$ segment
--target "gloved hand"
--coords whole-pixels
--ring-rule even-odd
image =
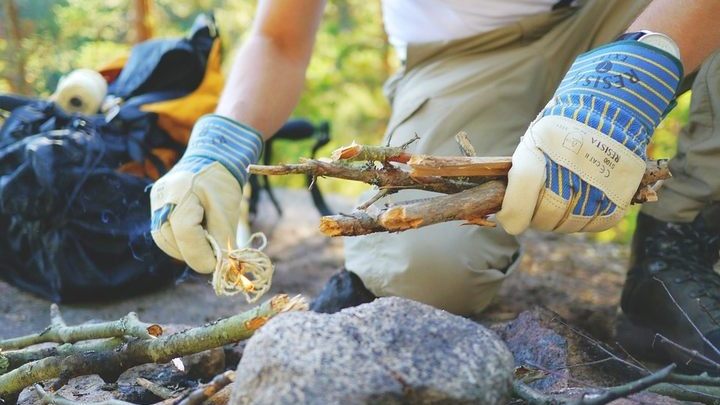
[[[646,147],[656,127],[673,103],[676,90],[683,75],[677,47],[668,37],[662,36],[670,42],[664,48],[676,54],[672,55],[655,46],[633,40],[616,41],[579,56],[571,67],[549,103],[529,127],[513,155],[506,193],[497,220],[508,233],[518,234],[530,227],[541,230],[563,232],[598,231],[610,228],[621,219],[638,187],[645,170]]]
[[[216,256],[206,236],[206,232],[221,246],[226,246],[228,242],[235,247],[235,236],[240,216],[240,204],[242,197],[242,187],[248,178],[247,166],[257,161],[262,149],[262,137],[254,130],[230,119],[217,115],[206,115],[199,119],[193,129],[186,152],[177,164],[153,185],[151,192],[152,236],[157,245],[167,254],[186,263],[194,270],[201,273],[212,273],[216,264]]]

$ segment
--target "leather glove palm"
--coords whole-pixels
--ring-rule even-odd
[[[646,147],[654,130],[670,107],[683,72],[678,58],[653,46],[632,40],[616,41],[582,55],[573,64],[549,103],[529,127],[513,155],[507,190],[497,219],[508,233],[518,234],[530,227],[542,230],[563,232],[598,231],[610,228],[622,218],[641,180],[645,169]]]
[[[186,263],[194,270],[201,273],[212,273],[216,264],[216,256],[207,239],[207,233],[223,246],[228,242],[235,246],[235,235],[240,217],[240,204],[242,197],[242,187],[247,179],[247,166],[257,161],[262,149],[262,138],[256,131],[230,119],[216,115],[208,115],[201,118],[194,127],[186,152],[176,165],[153,185],[151,192],[152,236],[157,245],[167,254]]]

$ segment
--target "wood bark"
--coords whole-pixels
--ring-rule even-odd
[[[187,397],[180,401],[178,405],[199,405],[204,403],[209,399],[215,396],[226,387],[230,385],[235,379],[235,371],[228,371],[215,377],[214,377],[212,381],[192,391]]]
[[[0,350],[8,350],[19,349],[36,344],[49,342],[60,343],[71,343],[85,340],[129,336],[144,338],[156,337],[162,335],[162,328],[156,324],[148,324],[140,321],[135,313],[130,313],[117,321],[71,326],[67,326],[61,316],[59,309],[55,303],[50,306],[51,318],[51,323],[46,329],[39,333],[0,341]]]
[[[321,218],[320,229],[322,233],[328,236],[345,236],[362,235],[377,232],[397,232],[426,226],[442,222],[457,220],[462,220],[469,224],[493,226],[485,217],[499,210],[505,190],[505,184],[501,181],[491,181],[481,185],[458,193],[409,202],[379,209],[371,207],[367,210],[358,210],[351,213],[328,216]]]
[[[466,156],[442,156],[414,155],[406,151],[407,145],[418,138],[398,147],[372,146],[353,144],[334,151],[331,161],[315,160],[305,160],[301,163],[272,166],[250,165],[249,170],[252,174],[271,175],[301,174],[331,177],[363,182],[376,186],[380,189],[378,193],[351,213],[322,217],[319,230],[328,236],[347,236],[362,235],[377,232],[398,232],[453,220],[462,220],[469,224],[495,226],[486,217],[500,210],[505,190],[505,182],[512,163],[511,157],[476,157],[466,134],[460,132],[456,137],[460,150]],[[632,202],[639,203],[657,200],[656,190],[663,180],[671,177],[666,160],[648,161],[645,173]],[[396,203],[380,208],[372,205],[386,195],[402,189],[416,189],[441,193],[447,195],[416,201]],[[366,162],[361,164],[348,162]]]
[[[266,166],[260,165],[250,165],[248,169],[251,174],[268,175],[304,174],[321,177],[330,177],[361,182],[376,186],[381,189],[400,189],[413,188],[447,194],[459,192],[477,185],[466,181],[435,176],[423,177],[414,177],[402,169],[393,167],[378,168],[372,165],[362,166],[346,164],[341,162],[330,162],[313,159],[305,159],[301,163],[295,164],[273,165]]]
[[[138,365],[148,363],[166,363],[176,358],[222,346],[249,338],[252,334],[272,317],[282,312],[307,309],[307,304],[301,296],[290,298],[286,295],[277,295],[254,309],[204,326],[194,328],[171,335],[148,339],[134,339],[116,349],[76,353],[66,357],[58,356],[49,357],[26,364],[12,371],[0,375],[0,399],[12,401],[23,388],[48,379],[58,378],[51,388],[56,389],[62,386],[71,378],[81,375],[97,374],[106,379],[112,380],[125,370]]]
[[[651,374],[634,381],[619,386],[607,388],[602,388],[600,393],[592,395],[584,394],[577,398],[569,398],[558,395],[552,395],[544,394],[530,387],[518,380],[513,381],[513,392],[515,396],[525,401],[531,405],[603,405],[620,398],[624,398],[647,389],[666,380],[676,366],[674,363]]]
[[[395,204],[384,208],[369,207],[365,210],[356,210],[348,214],[340,214],[321,218],[320,231],[327,236],[352,236],[380,232],[396,232],[423,227],[437,223],[455,220],[463,220],[470,224],[486,226],[495,226],[487,220],[487,216],[500,210],[505,191],[505,182],[496,180],[458,193],[426,199],[420,201]],[[670,176],[666,162],[648,162],[646,176],[640,186],[636,199],[641,198],[649,183]]]
[[[411,176],[434,176],[457,177],[479,177],[506,176],[512,164],[510,157],[439,156],[419,155],[414,155],[408,162]]]

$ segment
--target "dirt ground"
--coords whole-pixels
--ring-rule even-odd
[[[520,267],[509,277],[495,301],[484,316],[485,321],[501,321],[513,319],[519,312],[537,305],[545,306],[559,313],[572,324],[583,327],[601,340],[611,341],[612,322],[615,314],[626,267],[628,252],[626,247],[609,244],[601,245],[590,242],[584,236],[562,236],[547,234],[532,234],[524,237],[525,254]],[[269,204],[261,205],[261,215],[255,225],[256,230],[264,231],[269,239],[267,252],[277,267],[271,293],[303,294],[311,298],[321,289],[324,283],[342,264],[342,240],[323,237],[317,230],[318,216],[311,203],[309,193],[302,190],[294,191],[277,190],[285,213],[280,219]],[[171,287],[146,295],[111,302],[60,306],[69,325],[90,320],[114,320],[130,311],[136,311],[141,319],[149,322],[197,325],[239,312],[249,307],[241,297],[216,297],[207,279],[188,272],[188,276]],[[0,337],[8,338],[42,330],[49,322],[48,302],[18,290],[0,280]],[[352,201],[335,196],[330,202],[333,207],[348,210]]]

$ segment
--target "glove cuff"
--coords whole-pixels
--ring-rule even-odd
[[[221,163],[236,179],[242,185],[246,184],[248,175],[247,167],[257,161],[262,153],[263,141],[259,132],[248,126],[226,117],[215,114],[210,114],[202,117],[197,121],[193,129],[188,146],[185,153],[176,168],[190,171],[196,173],[213,161]]]

